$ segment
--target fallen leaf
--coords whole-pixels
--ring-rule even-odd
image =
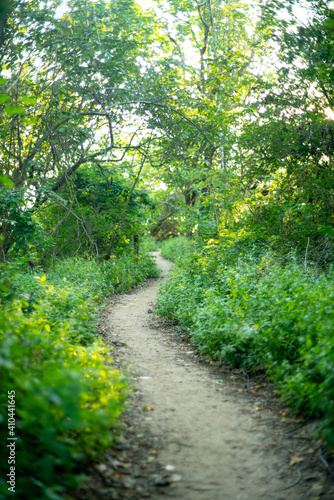
[[[143,408],[144,411],[153,411],[154,409],[154,407],[152,406],[146,406],[146,404]]]
[[[263,407],[257,407],[256,410],[258,411],[262,411],[263,409]]]
[[[314,483],[311,488],[311,490],[316,491],[322,491],[323,489],[323,485],[320,483]]]
[[[118,466],[125,469],[130,469],[132,468],[132,464],[130,463],[122,463]]]
[[[292,456],[290,460],[290,461],[289,465],[292,466],[303,461],[303,458],[296,456]]]

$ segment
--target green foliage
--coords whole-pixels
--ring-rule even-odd
[[[0,419],[7,423],[7,391],[15,391],[16,419],[16,493],[19,498],[61,499],[60,493],[77,482],[81,464],[94,458],[104,448],[112,444],[117,434],[117,418],[123,408],[125,385],[120,373],[113,368],[105,365],[106,350],[99,341],[86,348],[75,344],[70,333],[71,323],[53,324],[43,316],[44,311],[39,307],[28,317],[23,311],[25,304],[16,302],[7,310],[0,313],[2,327],[0,349],[0,369],[2,382]],[[8,449],[2,446],[1,457],[2,477],[6,479]],[[0,480],[1,499],[10,496],[5,479]],[[1,440],[6,443],[8,435],[7,426],[2,425]]]
[[[172,21],[177,40],[187,40],[194,52],[203,50],[205,55],[191,69],[186,66],[188,57],[182,57],[181,44],[167,46],[156,77],[161,96],[165,88],[173,89],[179,108],[195,119],[206,136],[207,141],[187,124],[183,127],[178,123],[167,123],[165,136],[160,142],[161,151],[168,151],[168,163],[160,176],[171,190],[162,203],[161,222],[165,217],[178,218],[178,227],[172,234],[195,234],[201,238],[208,239],[228,231],[235,232],[243,231],[264,238],[283,254],[295,249],[301,254],[308,248],[308,258],[325,267],[333,262],[333,188],[334,184],[333,153],[333,56],[333,8],[325,2],[306,1],[303,8],[309,13],[308,21],[298,22],[299,13],[292,2],[269,1],[251,6],[234,1],[227,4],[216,2],[202,4],[199,8],[201,15],[194,11],[194,2],[171,2],[170,10],[174,16]],[[187,199],[186,203],[180,203],[173,209],[167,199],[177,189]],[[257,66],[261,60],[265,69],[262,75]],[[180,23],[178,16],[182,14],[188,23]],[[188,80],[192,82],[190,95],[187,94]],[[188,31],[195,28],[196,37],[191,36]],[[185,66],[189,74],[185,77]]]
[[[76,255],[107,254],[112,240],[113,242],[113,253],[119,255],[130,247],[134,247],[134,236],[141,233],[149,213],[153,210],[154,204],[146,190],[135,189],[130,196],[130,184],[120,173],[104,165],[103,173],[96,167],[84,165],[74,176],[73,183],[62,190],[61,196],[55,197],[55,203],[45,206],[34,218],[45,233],[50,235],[48,239],[48,255],[42,250],[39,257],[43,259],[45,263],[52,263],[54,256],[60,254],[65,257]],[[124,209],[125,213],[120,224],[119,221]]]
[[[159,276],[159,272],[155,266],[153,258],[147,255],[143,254],[138,257],[134,256],[128,257],[126,255],[116,259],[114,258],[101,264],[105,278],[109,284],[111,283],[115,292],[120,293],[130,288],[143,282],[146,278],[157,277]]]
[[[161,244],[157,242],[150,236],[146,236],[140,239],[140,249],[144,252],[150,252],[158,250],[161,246]]]
[[[200,350],[215,359],[238,367],[245,366],[250,370],[255,367],[262,367],[277,383],[283,397],[289,404],[293,412],[301,412],[308,417],[318,419],[316,428],[330,448],[334,447],[333,378],[334,365],[333,348],[334,308],[334,275],[319,275],[312,271],[306,271],[293,254],[282,264],[265,245],[258,245],[252,249],[247,241],[231,244],[225,241],[219,244],[213,240],[202,248],[189,247],[187,253],[184,245],[174,244],[178,264],[167,283],[162,286],[158,298],[158,314],[177,320],[189,331],[192,341],[198,345]]]
[[[117,170],[128,170],[129,182],[119,188],[131,188],[133,172],[137,166],[133,156],[140,150],[140,139],[136,142],[131,132],[130,145],[126,144],[127,115],[133,106],[127,104],[126,87],[134,88],[140,76],[139,56],[145,55],[150,37],[152,15],[145,13],[131,0],[97,4],[88,0],[84,3],[74,0],[67,5],[66,11],[59,15],[60,0],[55,0],[46,6],[42,3],[13,2],[7,18],[3,18],[0,32],[0,69],[7,77],[0,77],[0,114],[2,121],[0,136],[1,157],[0,168],[1,219],[5,221],[0,224],[0,261],[7,261],[9,249],[14,245],[21,248],[28,242],[34,244],[33,237],[39,228],[29,219],[46,204],[60,208],[61,215],[66,215],[68,208],[77,223],[76,232],[71,231],[74,225],[73,219],[65,239],[73,240],[74,234],[83,233],[89,241],[90,229],[95,227],[92,213],[96,207],[89,208],[88,204],[93,198],[88,196],[82,214],[73,197],[62,199],[62,189],[71,187],[73,174],[84,164],[88,171],[90,166],[99,165],[103,172],[107,158]],[[103,215],[99,218],[95,236],[102,239],[108,236],[105,226],[109,223],[109,234],[123,206],[126,189],[119,199],[112,193],[114,205],[118,202],[120,210],[102,224]],[[132,212],[125,222],[127,228],[139,225],[134,207],[146,202],[144,194],[136,192],[131,200]],[[26,53],[24,73],[22,71],[22,53]],[[87,211],[88,230],[82,217]],[[16,207],[11,203],[17,190]],[[64,252],[67,257],[75,252]],[[1,37],[7,35],[6,44]],[[101,181],[98,187],[102,191]]]
[[[95,313],[104,295],[127,289],[156,274],[151,258],[133,255],[145,224],[151,226],[151,234],[161,239],[180,234],[196,236],[197,242],[173,238],[163,243],[163,254],[178,264],[159,295],[159,312],[173,318],[189,329],[194,341],[211,356],[250,369],[259,364],[273,376],[293,409],[320,419],[321,432],[332,447],[333,408],[332,301],[333,279],[307,270],[309,260],[328,270],[333,262],[334,212],[333,127],[333,10],[325,2],[305,1],[312,13],[302,26],[295,19],[292,3],[274,0],[247,5],[237,0],[203,2],[170,0],[157,14],[142,11],[133,0],[106,2],[70,0],[65,13],[58,16],[59,0],[52,2],[21,2],[6,12],[0,32],[1,69],[6,77],[0,77],[1,152],[0,171],[0,261],[6,262],[17,255],[34,267],[34,273],[26,273],[16,261],[1,269],[0,294],[6,317],[13,312],[14,327],[8,320],[8,329],[20,331],[15,318],[23,316],[22,329],[29,320],[33,332],[40,317],[56,335],[62,331],[67,345],[89,350],[94,343]],[[138,189],[139,181],[146,181],[161,209],[155,225],[151,219],[153,204],[144,188]],[[52,267],[48,277],[36,264]],[[99,263],[91,259],[92,255],[112,259]],[[194,57],[190,59],[183,48],[191,47]],[[267,68],[268,61],[277,61],[276,67]],[[168,27],[162,19],[168,8]],[[297,264],[303,253],[305,265]],[[21,305],[13,300],[19,296]]]
[[[135,256],[128,254],[102,263],[81,258],[73,258],[58,262],[46,276],[41,269],[27,272],[24,261],[17,261],[1,266],[0,294],[2,306],[0,313],[0,375],[2,382],[0,406],[0,422],[7,422],[7,391],[15,390],[16,412],[16,494],[20,498],[60,499],[62,493],[78,482],[84,464],[97,458],[99,452],[114,442],[118,433],[117,418],[123,409],[126,391],[125,381],[120,372],[105,363],[110,354],[97,338],[96,329],[98,306],[106,295],[126,290],[150,277],[158,275],[152,258],[146,255]],[[2,446],[0,458],[2,477],[7,478],[7,448]],[[11,494],[3,478],[0,482],[0,498],[8,498]],[[8,436],[7,426],[3,425],[0,435],[4,443]]]
[[[8,188],[14,186],[14,184],[8,177],[4,175],[0,175],[0,186],[4,186]]]
[[[8,183],[9,179],[6,180],[7,189],[0,186],[0,218],[1,222],[0,233],[0,243],[4,243],[4,234],[7,246],[6,250],[13,245],[13,249],[15,253],[22,251],[26,251],[29,245],[36,245],[40,244],[42,249],[46,239],[40,227],[32,217],[32,211],[26,207],[29,200],[29,195],[26,189],[13,189]]]
[[[176,238],[172,238],[165,240],[161,243],[161,253],[164,258],[177,262],[181,260],[185,250],[194,245],[190,240],[183,236],[181,236]]]
[[[99,262],[81,258],[73,258],[60,261],[51,269],[46,278],[42,270],[27,272],[24,267],[24,262],[17,261],[2,267],[3,271],[3,277],[0,283],[0,296],[3,304],[8,305],[14,297],[20,296],[26,299],[25,312],[30,313],[37,309],[43,318],[55,326],[67,325],[67,335],[75,342],[84,345],[91,343],[94,339],[94,333],[96,325],[96,314],[98,310],[98,305],[106,295],[123,292],[143,282],[146,278],[159,276],[152,257],[142,253],[137,257],[130,254],[125,254],[119,258],[114,256],[111,260]]]

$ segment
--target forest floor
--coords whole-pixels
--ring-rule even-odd
[[[154,313],[154,303],[159,285],[172,265],[156,251],[157,264],[162,273],[161,279],[152,279],[129,293],[113,297],[103,316],[100,330],[107,344],[114,348],[114,364],[129,374],[132,385],[130,404],[122,419],[123,434],[115,449],[105,452],[92,469],[89,480],[76,490],[76,498],[83,500],[107,500],[151,498],[158,500],[265,500],[334,499],[334,484],[328,473],[321,443],[313,439],[309,424],[301,419],[291,417],[263,373],[254,374],[250,377],[243,371],[213,364],[190,344],[185,334],[179,333]]]

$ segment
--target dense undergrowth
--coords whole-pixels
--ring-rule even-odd
[[[83,464],[94,459],[100,451],[113,443],[118,433],[117,418],[123,410],[126,396],[126,381],[120,372],[105,362],[109,354],[96,333],[97,313],[105,296],[115,292],[121,292],[144,281],[148,277],[157,276],[157,271],[151,258],[143,254],[138,258],[131,255],[124,255],[116,259],[100,263],[80,258],[71,258],[57,263],[46,276],[41,269],[28,272],[22,260],[10,263],[1,269],[0,291],[1,295],[0,374],[2,389],[0,399],[1,443],[11,443],[7,438],[15,437],[15,498],[60,499],[63,491],[75,486],[80,479],[80,470]],[[6,498],[14,495],[9,489],[9,448],[2,445],[0,460],[1,465],[0,498]],[[8,394],[15,390],[15,396],[9,400],[15,402],[15,427],[8,427]]]
[[[196,343],[201,351],[218,361],[251,370],[255,367],[261,367],[275,380],[283,397],[293,412],[315,419],[317,432],[326,441],[329,448],[334,448],[334,278],[332,272],[320,273],[300,262],[294,254],[284,258],[283,263],[271,251],[267,243],[258,241],[256,245],[247,242],[211,241],[203,245],[181,238],[167,241],[161,253],[177,263],[169,279],[161,288],[158,298],[158,312],[163,316],[175,319],[189,332],[192,342]]]

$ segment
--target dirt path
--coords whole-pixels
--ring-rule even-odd
[[[233,392],[213,376],[208,366],[203,366],[193,361],[189,346],[184,349],[173,345],[161,330],[152,328],[152,304],[155,300],[160,280],[152,280],[149,284],[129,295],[123,295],[112,308],[108,319],[110,327],[110,338],[115,343],[123,343],[122,354],[136,380],[137,389],[147,410],[142,416],[163,445],[159,451],[158,458],[171,472],[172,485],[162,493],[156,493],[154,499],[171,498],[177,500],[291,500],[317,498],[318,491],[307,495],[298,467],[298,459],[295,466],[291,466],[291,452],[282,446],[279,426],[275,429],[275,420],[268,423],[257,410],[255,397],[252,408],[247,408],[249,402],[240,391]],[[157,253],[157,264],[165,276],[172,265]]]

